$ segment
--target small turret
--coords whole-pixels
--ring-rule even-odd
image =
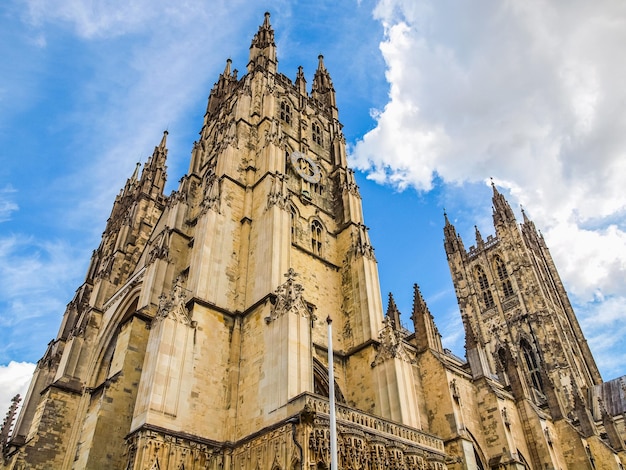
[[[414,286],[413,309],[411,318],[414,324],[416,342],[418,353],[428,349],[442,352],[443,349],[441,341],[441,337],[435,324],[434,319],[427,306],[416,283]]]
[[[388,305],[386,315],[390,320],[393,328],[397,330],[401,329],[402,327],[400,319],[400,313],[393,297],[393,295],[390,291],[389,296]]]
[[[318,67],[314,76],[312,88],[312,97],[317,100],[330,107],[336,109],[336,103],[335,92],[329,72],[325,68],[323,55],[318,55]]]
[[[476,245],[479,250],[483,248],[484,248],[484,241],[480,232],[477,226],[475,224],[475,229]]]
[[[277,69],[276,47],[274,40],[274,32],[270,24],[270,13],[266,11],[263,24],[260,26],[251,43],[248,67],[248,72],[251,73],[257,68],[263,68],[272,73],[276,73]]]
[[[226,97],[231,94],[237,83],[237,69],[231,72],[232,59],[227,59],[224,71],[219,77],[218,81],[214,84],[209,97],[205,119],[205,125],[209,115],[213,114]]]
[[[298,69],[295,85],[299,92],[302,96],[306,96],[307,92],[306,91],[306,80],[304,75],[303,68],[302,66],[299,66]]]
[[[167,150],[166,146],[168,131],[166,130],[163,134],[160,144],[156,147],[152,155],[145,164],[141,176],[139,183],[142,192],[148,195],[155,200],[159,200],[165,197],[163,193],[165,186],[167,176],[166,171],[166,166]]]
[[[447,214],[444,209],[444,217],[445,221],[444,230],[444,247],[449,258],[452,254],[457,252],[462,254],[466,252],[465,251],[461,238],[458,236],[454,226],[450,222],[447,216]]]
[[[497,189],[492,179],[493,199],[492,197],[493,205],[493,214],[494,226],[497,228],[499,225],[507,223],[512,223],[516,224],[516,220],[512,210],[509,204],[501,193]]]

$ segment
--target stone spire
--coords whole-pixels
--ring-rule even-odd
[[[515,217],[511,208],[509,204],[501,193],[497,189],[493,180],[491,182],[493,191],[493,195],[492,199],[493,203],[493,214],[494,226],[498,227],[497,226],[504,223],[516,223]]]
[[[167,150],[166,145],[168,132],[166,129],[158,146],[156,146],[152,156],[148,160],[144,166],[139,183],[142,192],[155,199],[160,199],[164,197],[163,193],[165,186],[167,176],[166,172],[167,168],[166,166]]]
[[[386,315],[391,321],[393,328],[399,331],[402,327],[400,319],[400,313],[393,297],[393,295],[390,291],[389,296],[388,305]]]
[[[313,98],[318,100],[327,106],[334,108],[336,108],[336,103],[335,92],[330,75],[326,68],[325,68],[323,55],[318,55],[318,67],[314,76],[312,88],[312,94]]]
[[[434,319],[427,306],[424,300],[417,284],[414,284],[413,310],[411,318],[414,324],[416,342],[418,353],[428,349],[442,352],[443,349],[441,341],[441,337],[435,324]]]
[[[211,91],[207,107],[207,114],[205,120],[215,111],[227,96],[230,96],[237,83],[237,68],[231,72],[232,59],[227,59],[224,71],[219,77],[218,81],[214,85]]]
[[[465,253],[463,243],[460,237],[457,233],[454,226],[450,222],[447,216],[447,214],[444,209],[444,217],[445,221],[444,230],[444,246],[448,257],[456,252]]]
[[[270,21],[270,13],[266,11],[264,18],[263,24],[260,26],[251,43],[248,67],[248,72],[251,73],[258,68],[263,68],[272,73],[276,73],[277,69],[276,46],[274,40],[274,31],[271,26]]]
[[[296,83],[296,87],[301,95],[306,96],[307,92],[306,91],[306,80],[304,75],[303,68],[304,67],[300,66],[299,65],[296,80],[295,85]]]
[[[484,241],[480,232],[477,226],[475,224],[475,229],[476,245],[478,249],[482,249],[484,246]]]

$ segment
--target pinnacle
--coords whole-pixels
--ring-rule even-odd
[[[166,148],[166,144],[168,132],[166,129],[163,134],[163,136],[159,145],[160,150],[161,149],[165,149]]]

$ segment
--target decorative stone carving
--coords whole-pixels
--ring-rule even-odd
[[[271,123],[270,129],[265,131],[265,144],[267,145],[271,143],[277,146],[281,147],[284,139],[283,131],[279,122],[276,118],[272,118]]]
[[[188,326],[195,327],[196,322],[192,321],[188,310],[185,304],[186,294],[182,284],[181,278],[177,278],[171,291],[169,297],[163,294],[159,297],[159,305],[155,321],[159,321],[165,318],[170,318]]]
[[[284,210],[287,206],[290,199],[290,195],[287,188],[285,177],[282,173],[276,173],[272,179],[271,188],[269,194],[268,193],[267,209],[275,205]]]
[[[271,312],[270,316],[265,318],[266,323],[270,323],[283,315],[291,313],[308,318],[313,321],[317,318],[310,310],[302,295],[303,287],[299,284],[295,282],[295,278],[298,274],[290,267],[288,271],[284,276],[287,278],[287,281],[276,289],[275,293],[276,299]]]
[[[158,259],[169,261],[169,250],[171,231],[169,227],[165,226],[165,228],[156,236],[151,249],[148,255],[147,264],[151,264]]]
[[[459,401],[460,403],[460,394],[456,380],[457,379],[453,379],[450,383],[450,387],[453,399],[458,403]]]
[[[375,358],[371,365],[373,367],[382,363],[391,358],[398,358],[409,363],[414,363],[415,361],[410,355],[406,349],[402,339],[402,335],[401,331],[395,329],[390,318],[387,315],[383,320],[383,328],[380,333],[378,340],[380,344],[377,349],[377,353]]]
[[[222,139],[218,145],[221,145],[221,149],[231,145],[236,148],[238,147],[237,143],[238,143],[237,129],[235,121],[231,120],[227,125]]]
[[[201,204],[201,216],[209,210],[212,210],[218,213],[220,212],[220,182],[216,175],[211,171],[207,177],[204,186],[204,193],[203,200]]]
[[[359,223],[353,231],[351,235],[352,237],[352,244],[351,248],[353,252],[356,256],[364,256],[371,259],[375,259],[374,254],[374,250],[370,242],[369,237],[367,233],[368,229],[364,224]]]
[[[218,468],[221,457],[220,451],[207,445],[185,438],[148,430],[140,430],[127,438],[127,469],[139,468],[162,469],[162,462],[168,462],[167,468],[181,469],[186,468]]]
[[[115,259],[114,255],[107,255],[102,261],[100,265],[100,269],[97,274],[97,278],[103,279],[107,277],[111,274],[113,266]]]
[[[343,191],[351,194],[355,196],[360,197],[359,189],[354,176],[354,170],[348,169],[346,173],[345,179],[343,181],[341,185]]]

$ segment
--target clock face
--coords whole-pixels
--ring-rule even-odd
[[[303,178],[306,181],[313,184],[320,183],[321,175],[319,166],[309,157],[300,152],[295,151],[291,153],[290,158],[292,166],[299,176]]]

